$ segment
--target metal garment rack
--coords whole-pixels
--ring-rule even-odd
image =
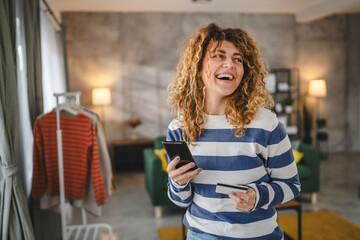
[[[65,205],[65,200],[64,177],[63,155],[62,140],[62,131],[60,127],[60,110],[59,97],[74,98],[76,99],[76,103],[80,105],[80,92],[67,92],[65,93],[55,93],[54,96],[56,99],[56,116],[57,128],[56,132],[57,136],[58,162],[59,177],[60,193],[60,206],[61,222],[62,236],[62,240],[66,240],[70,238],[74,232],[75,236],[74,239],[79,239],[79,238],[83,232],[83,239],[89,239],[89,235],[92,231],[93,238],[91,239],[95,240],[97,235],[100,228],[104,228],[108,230],[109,239],[112,239],[112,230],[110,225],[104,223],[92,224],[87,224],[86,213],[82,207],[82,225],[72,225],[66,226]]]

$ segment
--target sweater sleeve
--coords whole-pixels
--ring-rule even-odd
[[[267,209],[294,199],[300,192],[300,183],[296,165],[294,159],[290,142],[284,127],[282,123],[276,121],[276,127],[269,135],[267,145],[264,149],[261,155],[265,160],[265,166],[270,178],[270,182],[263,182],[259,184],[252,183],[248,185],[256,191],[256,200],[254,210],[261,208]]]
[[[187,207],[191,204],[192,200],[192,190],[191,185],[189,182],[183,185],[178,184],[169,177],[168,180],[168,196],[171,201],[175,204],[180,207],[186,208]],[[167,140],[170,141],[182,141],[182,138],[181,129],[174,124],[175,119],[169,126],[167,133]],[[168,162],[170,162],[170,160],[168,157]]]
[[[33,151],[33,170],[32,189],[31,193],[33,197],[41,197],[45,190],[46,186],[46,178],[44,162],[43,146],[43,142],[42,137],[40,126],[40,120],[41,119],[37,118],[34,125],[34,130],[33,136],[34,134]]]
[[[98,205],[101,205],[105,203],[106,197],[105,191],[104,184],[101,172],[99,158],[97,142],[96,136],[96,132],[94,123],[91,123],[91,154],[90,152],[91,160],[91,167],[90,165],[91,171],[91,179],[96,201]]]
[[[98,120],[96,123],[95,121],[96,127],[96,132],[98,148],[99,156],[99,160],[105,188],[105,191],[108,197],[111,195],[113,190],[112,187],[113,176],[111,164],[111,160],[107,149],[106,140],[104,132],[102,125]]]

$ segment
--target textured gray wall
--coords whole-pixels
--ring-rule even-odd
[[[346,117],[345,100],[345,75],[346,43],[345,39],[346,27],[346,17],[343,15],[336,16],[327,18],[307,24],[297,24],[296,29],[296,61],[301,73],[303,91],[305,94],[308,81],[314,79],[325,79],[327,84],[327,96],[319,100],[317,112],[313,109],[313,115],[327,118],[327,131],[329,134],[329,139],[330,149],[334,151],[344,150],[344,144]],[[314,99],[308,98],[311,102],[311,99],[314,104]]]
[[[360,151],[360,84],[360,33],[359,29],[360,23],[360,14],[356,14],[352,15],[349,15],[347,21],[348,21],[347,54],[346,65],[346,69],[347,75],[346,80],[347,110],[348,108],[347,117],[348,122],[347,129],[347,149],[353,151]]]
[[[328,121],[326,130],[329,134],[329,146],[331,151],[341,151],[345,150],[356,151],[360,151],[359,142],[359,113],[360,109],[359,104],[359,88],[360,76],[359,72],[360,60],[360,32],[357,30],[360,23],[360,14],[355,15],[337,15],[309,23],[296,25],[296,65],[300,69],[302,77],[302,91],[306,93],[307,82],[312,79],[325,79],[327,83],[327,96],[319,100],[319,113],[320,117],[325,117]]]
[[[213,21],[227,27],[241,27],[247,30],[259,43],[264,60],[270,68],[282,68],[299,67],[302,78],[303,91],[305,94],[307,81],[316,78],[325,78],[328,83],[328,95],[321,103],[321,115],[327,118],[329,122],[328,127],[332,149],[336,151],[346,149],[343,143],[346,114],[343,106],[345,102],[345,63],[346,49],[345,33],[347,24],[345,16],[336,16],[308,24],[296,24],[293,15],[273,14],[243,14],[229,13],[225,14],[165,13],[63,13],[62,18],[67,31],[67,55],[68,59],[70,90],[78,90],[82,92],[82,104],[91,108],[91,91],[93,87],[109,86],[112,90],[113,104],[104,108],[108,141],[130,137],[130,127],[125,124],[130,117],[140,117],[144,123],[137,128],[142,137],[154,137],[166,133],[167,126],[172,117],[166,103],[167,94],[166,87],[172,81],[179,56],[179,48],[194,30]],[[96,107],[94,111],[101,112]]]

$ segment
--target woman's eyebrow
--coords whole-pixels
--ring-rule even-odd
[[[226,51],[219,49],[215,51],[218,52],[225,54],[226,52]],[[241,56],[241,54],[239,53],[234,53],[233,56]]]

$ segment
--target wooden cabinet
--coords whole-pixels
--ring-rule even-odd
[[[117,140],[112,143],[113,147],[114,159],[113,164],[113,168],[115,172],[144,171],[143,149],[148,148],[153,148],[154,140],[152,139],[139,139],[135,141],[131,140]]]

